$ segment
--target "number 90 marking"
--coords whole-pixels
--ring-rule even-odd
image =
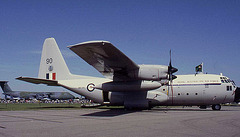
[[[46,60],[46,64],[51,64],[53,61],[53,59],[51,58],[47,58]]]

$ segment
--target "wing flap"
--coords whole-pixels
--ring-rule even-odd
[[[130,72],[139,68],[137,64],[136,64],[123,53],[111,44],[110,42],[106,41],[90,41],[70,46],[69,47],[70,49],[89,64],[93,66],[96,69],[103,75],[106,77],[113,79],[118,79],[125,80],[130,79],[128,75]]]

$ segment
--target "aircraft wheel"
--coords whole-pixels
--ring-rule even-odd
[[[215,110],[220,110],[221,109],[221,105],[219,104],[215,104],[217,105],[212,105],[212,109]]]

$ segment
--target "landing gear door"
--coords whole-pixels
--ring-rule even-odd
[[[110,103],[109,96],[109,91],[103,91],[103,100],[104,104],[109,104]]]

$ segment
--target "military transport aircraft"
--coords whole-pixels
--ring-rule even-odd
[[[163,65],[138,65],[135,63],[115,47],[109,41],[91,41],[78,44],[68,47],[89,64],[99,71],[105,78],[100,78],[71,74],[66,64],[54,38],[47,38],[43,45],[42,53],[38,78],[24,77],[20,77],[16,79],[36,84],[46,84],[50,86],[61,86],[96,102],[104,105],[124,105],[125,108],[129,109],[136,108],[145,109],[163,105],[196,105],[204,108],[209,105],[211,105],[213,110],[221,110],[221,103],[233,102],[236,87],[233,81],[226,77],[221,75],[206,74],[186,75],[180,75],[176,76],[172,75],[179,69],[172,67],[171,60],[171,55],[169,66]]]
[[[3,91],[4,96],[5,94],[5,98],[6,100],[9,96],[11,100],[12,99],[16,99],[14,98],[21,99],[40,99],[40,100],[44,99],[57,100],[55,99],[63,100],[74,99],[75,97],[68,92],[37,92],[21,91],[12,91],[8,84],[7,85],[8,81],[0,81],[0,85]]]

